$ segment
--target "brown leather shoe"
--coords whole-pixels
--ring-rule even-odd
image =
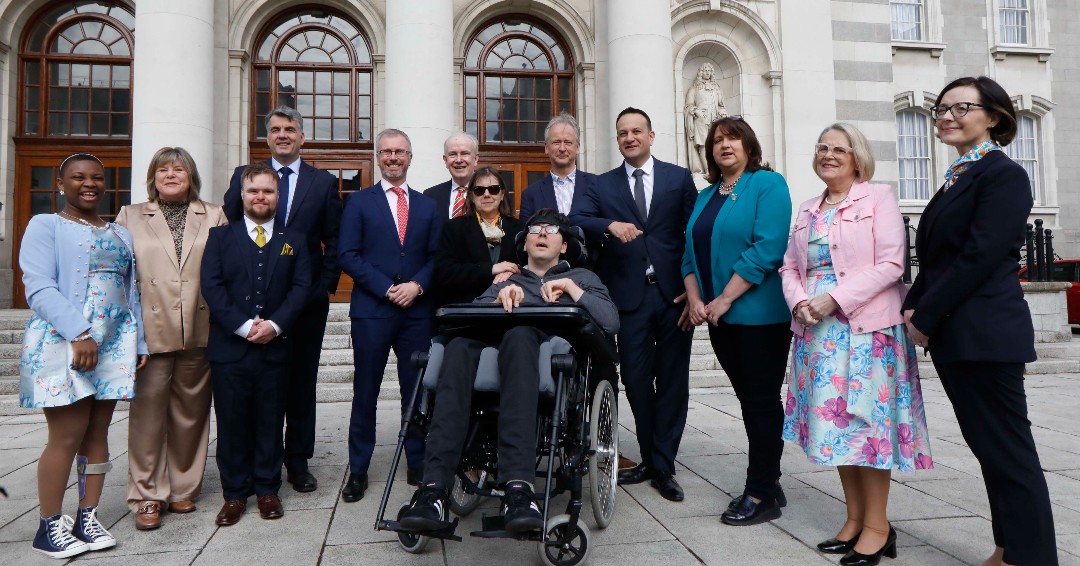
[[[183,500],[181,501],[176,501],[168,503],[168,512],[180,514],[189,513],[195,511],[197,507],[191,500]]]
[[[226,500],[215,520],[216,524],[220,526],[228,526],[236,524],[240,519],[246,509],[246,500],[241,500]]]
[[[160,503],[156,501],[141,501],[135,513],[135,522],[137,530],[153,530],[160,527]]]
[[[284,513],[280,498],[275,494],[259,495],[257,500],[260,516],[264,519],[276,519],[282,517]]]
[[[620,454],[619,459],[618,470],[624,470],[636,467],[638,463],[634,461],[621,455]]]

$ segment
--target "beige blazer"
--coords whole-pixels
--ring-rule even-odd
[[[136,277],[141,296],[146,342],[151,354],[206,347],[209,330],[209,311],[200,291],[201,263],[210,228],[226,224],[227,220],[220,206],[199,200],[189,204],[184,230],[182,254],[178,265],[173,239],[166,220],[156,202],[150,202],[123,206],[115,221],[129,230],[134,241],[137,270]]]

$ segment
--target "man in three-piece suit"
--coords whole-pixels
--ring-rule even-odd
[[[225,502],[215,521],[220,527],[235,524],[244,513],[249,495],[256,494],[260,515],[265,519],[275,519],[284,515],[278,493],[281,484],[283,407],[287,394],[289,337],[309,298],[312,281],[308,252],[300,237],[288,236],[275,216],[278,199],[278,174],[269,166],[261,163],[248,166],[241,175],[244,218],[210,230],[201,269],[201,289],[210,311],[210,332],[205,355],[210,363],[218,434],[216,453]]]
[[[376,406],[389,352],[392,347],[398,360],[398,378],[404,412],[416,385],[417,371],[409,361],[413,351],[429,349],[433,329],[434,303],[429,292],[432,282],[434,258],[445,214],[434,201],[409,187],[406,176],[412,158],[411,141],[401,130],[387,129],[376,136],[376,154],[383,179],[378,184],[351,195],[347,200],[343,217],[339,254],[340,266],[354,281],[350,310],[355,365],[354,392],[349,432],[349,454],[350,474],[342,493],[342,500],[352,502],[362,498],[367,487],[367,471],[375,446]],[[405,441],[409,483],[418,484],[423,464],[423,439],[412,427]]]
[[[300,243],[306,247],[311,266],[313,283],[308,300],[293,332],[292,357],[287,361],[289,365],[288,392],[285,414],[287,429],[285,433],[285,465],[289,481],[298,492],[309,492],[317,489],[317,481],[308,469],[308,460],[313,457],[315,441],[315,409],[317,376],[329,307],[329,296],[336,292],[340,271],[337,261],[338,234],[342,207],[336,178],[328,172],[316,168],[300,160],[300,150],[305,141],[301,115],[290,107],[281,106],[274,109],[266,116],[267,142],[273,153],[268,163],[278,174],[279,202],[276,219],[281,229],[287,228],[290,234],[303,238]],[[244,169],[242,165],[235,170],[224,199],[224,210],[230,221],[238,221],[244,216],[241,201],[241,179]]]
[[[451,175],[452,179],[424,190],[424,195],[434,200],[444,218],[452,219],[463,215],[465,211],[465,202],[468,197],[467,191],[468,185],[476,169],[478,161],[478,142],[475,137],[464,132],[458,132],[445,139],[443,159],[446,166]]]
[[[681,272],[686,228],[697,194],[688,169],[654,159],[650,149],[655,136],[646,112],[629,107],[620,113],[616,123],[618,144],[625,163],[598,177],[596,184],[573,201],[571,221],[583,228],[589,238],[604,240],[604,249],[594,269],[608,288],[621,316],[621,329],[618,335],[623,385],[635,419],[642,463],[619,473],[619,484],[639,483],[648,480],[667,499],[680,502],[685,495],[674,477],[674,463],[687,417],[689,393],[689,360],[693,333],[681,330],[685,293]]]

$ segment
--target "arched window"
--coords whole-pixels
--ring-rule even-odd
[[[126,7],[109,3],[80,1],[62,3],[49,10],[30,27],[21,49],[20,133],[25,136],[46,137],[88,136],[99,137],[130,137],[131,123],[131,71],[134,24],[134,16]]]
[[[465,130],[478,137],[482,144],[544,144],[544,129],[548,120],[563,110],[574,113],[573,62],[568,51],[555,33],[538,22],[510,17],[483,25],[469,43],[465,55]]]
[[[916,200],[925,201],[930,199],[932,188],[931,182],[932,158],[930,121],[928,115],[918,110],[909,109],[896,112],[897,139],[897,153],[899,169],[899,199],[904,200]]]
[[[253,76],[253,138],[266,138],[264,116],[276,105],[285,105],[295,108],[305,118],[304,131],[308,141],[325,142],[372,142],[372,67],[370,46],[360,28],[343,16],[324,9],[308,9],[300,12],[291,12],[277,19],[263,34],[257,44]]]

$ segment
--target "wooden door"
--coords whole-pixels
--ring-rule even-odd
[[[338,179],[338,189],[343,203],[349,195],[373,184],[372,168],[373,164],[371,158],[365,159],[348,160],[334,159],[315,159],[309,162],[312,166],[328,171]],[[349,302],[353,285],[353,278],[343,273],[340,277],[336,293],[331,297],[331,301],[344,303]]]

